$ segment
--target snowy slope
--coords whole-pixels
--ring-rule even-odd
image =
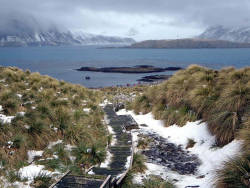
[[[137,115],[131,111],[121,110],[118,111],[118,115],[131,115],[135,119],[138,124],[146,124],[148,127],[140,126],[140,132],[137,130],[133,131],[133,139],[134,141],[138,140],[137,135],[143,132],[153,132],[164,138],[169,142],[178,145],[182,145],[184,149],[186,147],[189,139],[194,140],[196,144],[191,148],[187,149],[186,150],[192,154],[197,155],[201,162],[197,172],[195,175],[181,175],[163,166],[147,162],[146,164],[148,169],[145,174],[137,174],[134,178],[135,183],[139,183],[148,175],[160,175],[163,179],[174,180],[179,180],[174,184],[179,188],[183,188],[187,186],[198,186],[202,188],[214,188],[214,179],[215,171],[227,160],[239,154],[242,142],[238,140],[235,140],[221,148],[217,147],[214,147],[215,143],[215,138],[210,133],[207,127],[207,123],[201,123],[200,121],[192,122],[188,122],[182,127],[174,125],[167,127],[164,126],[164,122],[160,120],[155,120],[151,112],[144,115]]]
[[[70,45],[113,45],[111,44],[118,45],[127,45],[131,44],[135,42],[132,38],[123,38],[121,37],[107,36],[90,34],[82,32],[73,32],[69,30],[60,30],[55,27],[48,28],[44,29],[39,27],[39,25],[32,24],[32,25],[28,24],[25,22],[21,22],[16,20],[12,20],[6,24],[6,26],[0,28],[0,46],[47,46]]]
[[[249,43],[250,41],[250,27],[245,26],[243,27],[227,27],[219,25],[220,26],[216,26],[210,27],[204,32],[200,35],[199,34],[198,38],[205,39],[211,39],[222,40],[226,40],[236,42],[245,42]]]

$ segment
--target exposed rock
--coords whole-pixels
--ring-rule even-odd
[[[140,79],[136,80],[138,81],[145,82],[152,82],[166,80],[170,78],[172,76],[170,75],[152,75],[150,76],[145,76]]]
[[[149,149],[142,151],[143,154],[148,157],[148,162],[168,167],[170,169],[177,172],[182,175],[187,174],[195,174],[199,165],[200,165],[200,161],[198,160],[197,156],[188,154],[188,152],[184,151],[180,145],[178,146],[172,143],[169,143],[167,140],[160,136],[153,133],[144,133],[148,135],[153,140],[149,145]]]
[[[139,66],[129,67],[106,67],[102,68],[92,67],[82,67],[78,69],[75,70],[79,71],[83,71],[100,72],[117,73],[148,73],[161,72],[170,71],[174,71],[182,69],[181,67],[173,67],[161,68],[148,65],[137,65]]]
[[[116,112],[120,110],[125,108],[125,105],[122,103],[116,103],[118,104],[114,105],[114,111]]]

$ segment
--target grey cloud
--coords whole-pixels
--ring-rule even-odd
[[[250,25],[250,0],[0,0],[0,27],[2,26],[11,19],[20,19],[24,21],[28,24],[33,24],[37,27],[51,27],[52,24],[56,24],[59,28],[73,28],[82,27],[83,29],[89,27],[93,28],[102,22],[105,26],[110,18],[98,18],[95,14],[102,12],[104,16],[106,12],[112,12],[117,15],[122,14],[132,16],[142,16],[141,20],[145,16],[152,16],[156,19],[150,23],[153,24],[168,24],[171,26],[185,27],[189,25],[196,25],[200,27],[206,27],[220,24],[229,26],[232,25]],[[88,12],[90,11],[94,20],[89,21],[84,11]],[[32,18],[32,17],[39,22],[37,24]],[[165,22],[165,18],[171,18]],[[139,31],[137,27],[134,27],[134,29]],[[145,25],[145,23],[140,23],[140,25]],[[94,22],[99,19],[98,23]],[[112,27],[112,23],[110,23],[110,27]],[[128,23],[120,23],[124,25]],[[100,30],[100,25],[97,29]],[[125,27],[130,28],[131,26]]]

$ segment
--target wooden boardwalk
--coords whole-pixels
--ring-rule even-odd
[[[126,131],[125,128],[129,122],[128,121],[132,117],[118,116],[113,109],[113,105],[108,105],[104,107],[104,111],[109,121],[109,125],[113,129],[116,140],[115,145],[109,146],[108,151],[112,154],[112,158],[111,162],[107,168],[95,167],[92,168],[91,171],[95,175],[88,175],[76,176],[69,173],[67,174],[55,184],[50,187],[56,188],[98,188],[98,187],[102,188],[117,187],[121,184],[123,179],[126,175],[129,169],[132,165],[133,157],[133,149],[132,136],[130,131]]]

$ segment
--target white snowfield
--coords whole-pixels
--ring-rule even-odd
[[[221,167],[223,162],[239,154],[241,146],[241,141],[235,140],[221,148],[214,147],[215,143],[215,137],[211,135],[207,127],[207,124],[200,121],[192,122],[188,122],[185,126],[181,127],[174,125],[168,127],[164,127],[164,122],[160,120],[155,120],[151,112],[144,115],[137,115],[131,111],[127,111],[123,109],[116,113],[119,115],[125,115],[129,114],[136,120],[138,124],[145,124],[149,127],[140,126],[140,129],[147,131],[154,132],[161,136],[165,138],[169,141],[177,145],[182,145],[184,150],[185,150],[187,144],[189,139],[193,139],[196,143],[192,148],[186,149],[192,154],[197,155],[201,162],[196,175],[181,175],[166,168],[162,166],[150,163],[146,163],[148,169],[145,174],[139,174],[135,176],[134,181],[138,183],[141,183],[142,178],[152,174],[156,175],[160,175],[162,178],[171,180],[176,179],[179,181],[174,184],[179,188],[183,188],[186,186],[196,186],[198,185],[202,188],[213,188],[215,170]],[[133,139],[137,139],[137,135],[136,131],[133,131]],[[203,178],[197,178],[200,176],[206,176]]]
[[[7,124],[11,123],[12,119],[14,119],[15,116],[7,116],[3,114],[0,114],[0,122],[3,124]]]
[[[19,169],[19,173],[22,179],[23,179],[27,178],[29,181],[33,181],[34,177],[39,176],[37,175],[42,174],[50,175],[53,173],[50,171],[44,170],[43,171],[44,167],[43,165],[39,165],[31,164],[31,165],[23,167],[24,168]]]

